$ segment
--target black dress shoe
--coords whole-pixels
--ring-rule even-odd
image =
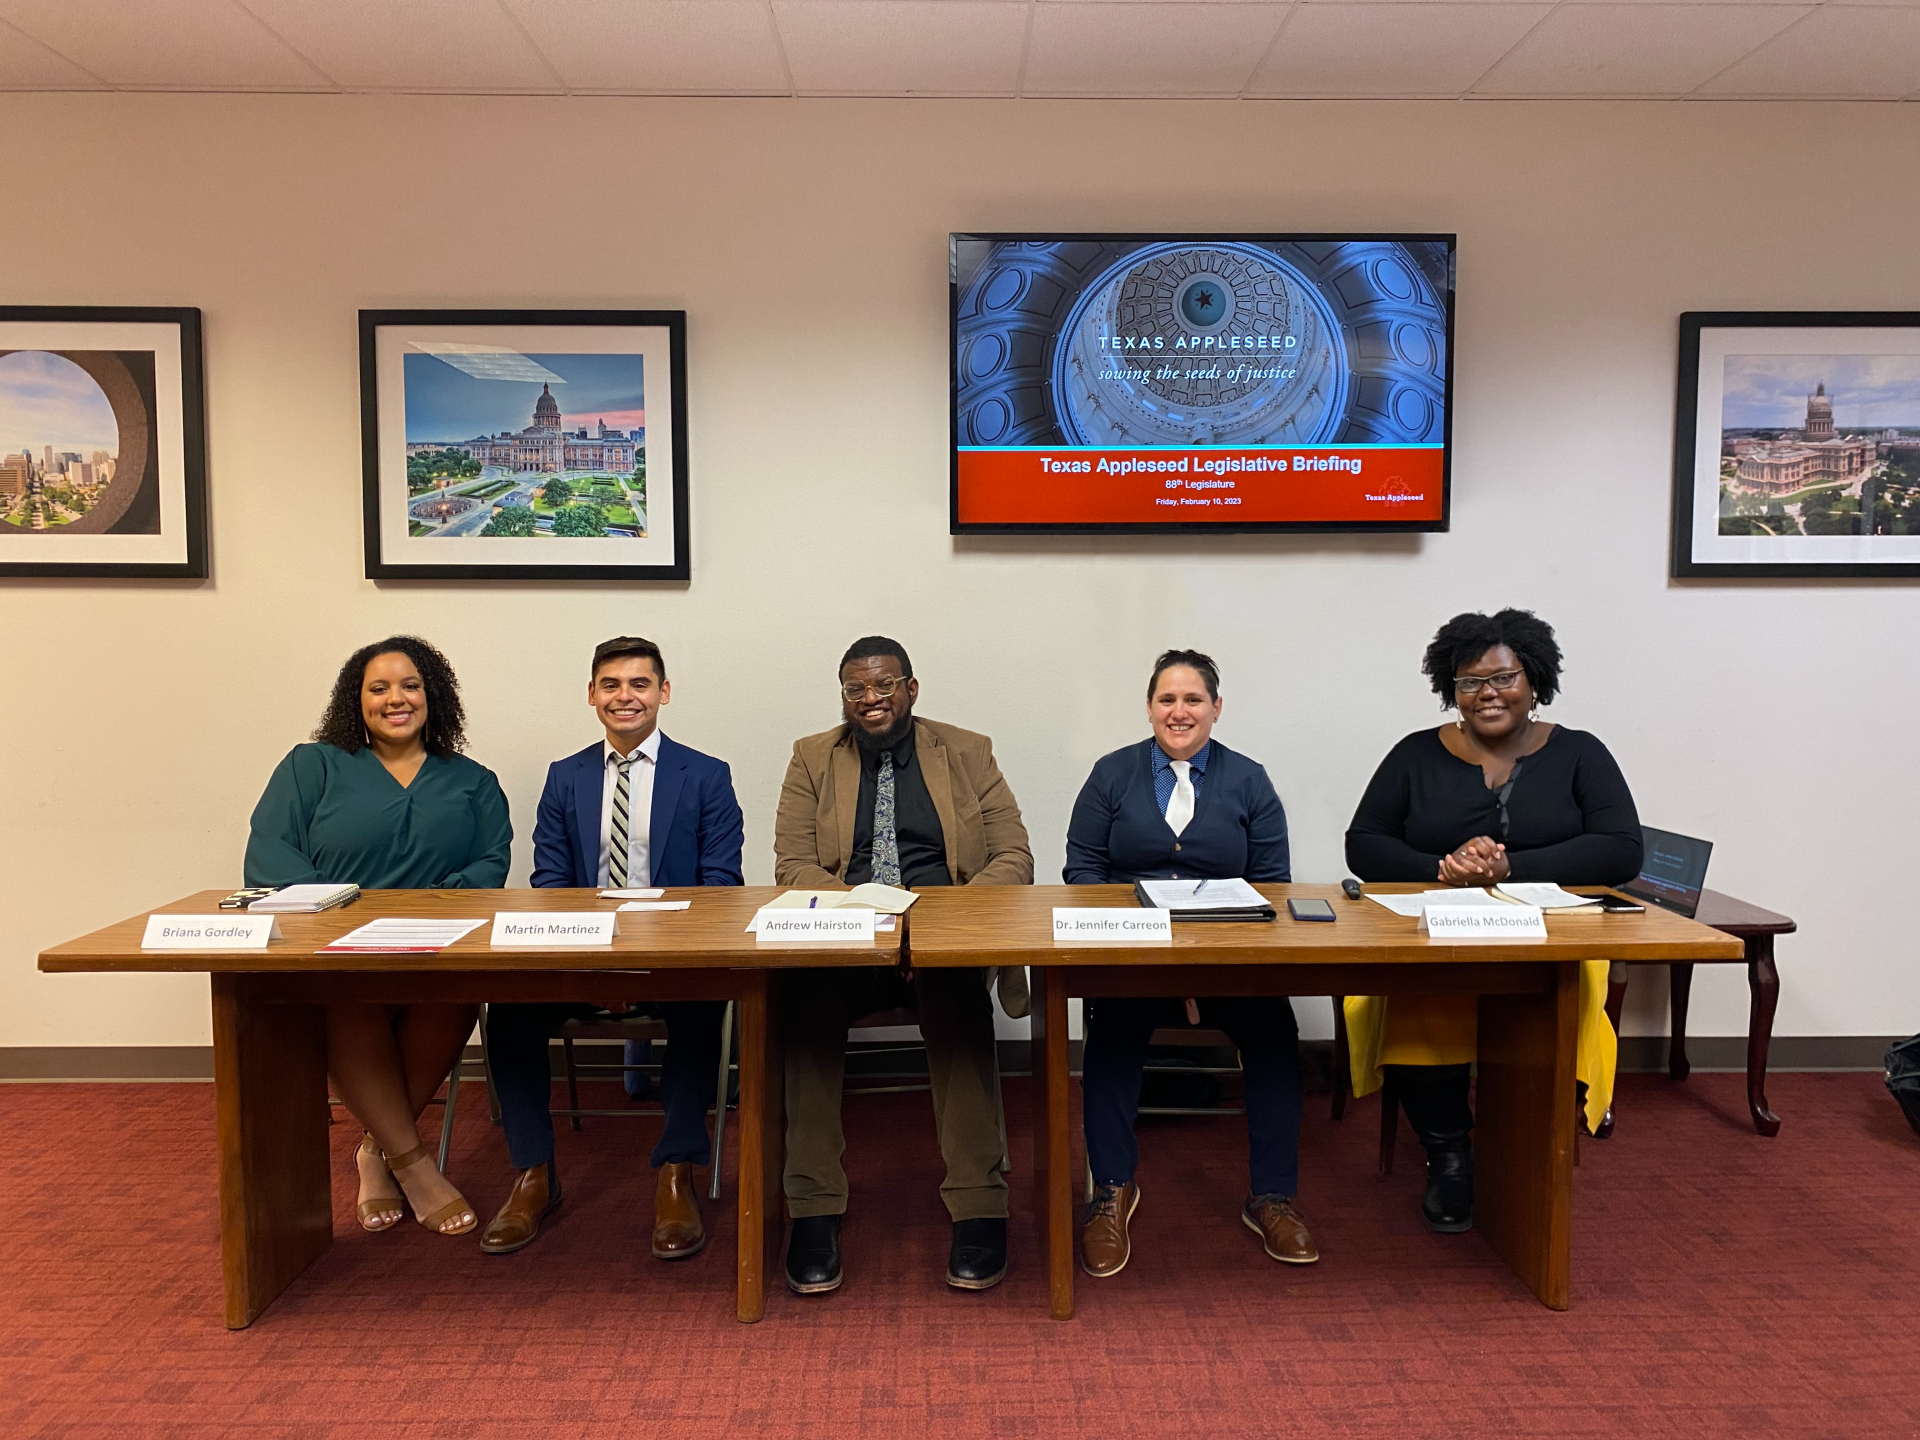
[[[842,1217],[838,1215],[808,1217],[796,1217],[793,1222],[786,1264],[787,1284],[796,1294],[817,1294],[830,1292],[840,1287],[843,1278],[839,1242]]]
[[[1005,1276],[1007,1268],[1007,1220],[1003,1218],[980,1218],[955,1222],[946,1283],[953,1288],[976,1291],[985,1290],[997,1285]]]
[[[1460,1233],[1472,1229],[1473,1177],[1473,1157],[1469,1147],[1429,1152],[1427,1162],[1428,1180],[1421,1207],[1424,1222],[1437,1233]]]

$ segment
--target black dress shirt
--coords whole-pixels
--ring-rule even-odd
[[[912,727],[891,749],[894,764],[896,829],[902,887],[949,886],[952,882],[947,865],[943,828],[917,761],[916,733]],[[873,880],[873,830],[880,756],[859,748],[861,775],[852,850],[845,874],[846,883],[853,886]]]
[[[1411,881],[1435,884],[1440,858],[1474,837],[1487,836],[1505,843],[1511,880],[1618,886],[1637,875],[1644,843],[1634,801],[1618,765],[1605,746],[1592,734],[1557,726],[1542,749],[1518,761],[1505,793],[1487,788],[1482,766],[1451,754],[1432,728],[1407,736],[1389,752],[1369,784],[1346,835],[1347,865],[1357,877],[1368,882]]]

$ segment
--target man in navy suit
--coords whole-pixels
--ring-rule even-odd
[[[645,638],[616,637],[595,648],[588,697],[605,730],[605,740],[551,765],[535,823],[534,887],[741,886],[743,823],[727,764],[667,738],[658,728],[658,710],[671,699],[660,650]],[[549,1042],[567,1019],[600,1017],[604,1011],[586,1003],[492,1004],[487,1019],[488,1052],[516,1177],[508,1199],[482,1235],[483,1252],[509,1254],[530,1244],[562,1196],[554,1163]],[[706,1239],[692,1171],[712,1161],[706,1112],[716,1097],[722,1002],[650,1002],[669,1030],[660,1083],[666,1123],[650,1162],[658,1171],[652,1249],[658,1259],[683,1259],[698,1253]]]

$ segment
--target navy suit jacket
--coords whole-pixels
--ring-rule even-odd
[[[742,886],[743,819],[726,763],[662,736],[655,767],[648,837],[651,886]],[[604,744],[598,743],[551,765],[535,819],[533,887],[597,887],[605,764]]]
[[[1154,739],[1112,752],[1097,762],[1076,800],[1068,827],[1064,880],[1070,884],[1128,883],[1141,878],[1245,879],[1257,883],[1285,883],[1291,879],[1286,819],[1280,800],[1263,766],[1212,739],[1193,817],[1178,838],[1168,826],[1154,793],[1151,755]]]

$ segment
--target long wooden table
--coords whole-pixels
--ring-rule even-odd
[[[774,1013],[774,976],[784,967],[892,964],[899,958],[897,936],[883,933],[870,943],[761,943],[744,931],[755,910],[782,892],[776,887],[668,889],[666,899],[691,899],[688,911],[625,912],[612,949],[491,949],[486,926],[437,954],[315,954],[319,948],[377,916],[489,919],[498,911],[588,911],[618,908],[591,890],[367,891],[347,907],[319,914],[279,916],[284,938],[261,951],[185,952],[141,951],[146,913],[43,952],[38,967],[44,972],[210,972],[211,978],[226,1323],[231,1329],[247,1326],[330,1245],[333,1231],[328,1165],[325,1008],[327,1002],[440,1002],[734,1000],[740,1020],[739,1068],[737,1318],[746,1323],[762,1318],[767,1278],[779,1261],[784,1143],[782,1072]],[[223,890],[187,896],[150,914],[216,914]]]
[[[1069,997],[1471,993],[1479,996],[1475,1225],[1481,1236],[1546,1306],[1564,1310],[1570,1303],[1571,1210],[1575,1109],[1574,1064],[1580,960],[1691,960],[1738,958],[1740,940],[1650,906],[1643,914],[1549,917],[1547,940],[1433,941],[1410,919],[1365,900],[1348,901],[1336,885],[1259,885],[1280,913],[1275,923],[1176,923],[1172,945],[1122,942],[1054,943],[1052,908],[1133,906],[1131,886],[976,887],[926,890],[911,912],[908,948],[912,965],[1030,965],[1036,1088],[1034,1112],[1035,1186],[1054,1319],[1072,1318],[1076,1240],[1073,1203],[1076,1178],[1068,1054],[1067,1005]],[[1292,921],[1284,903],[1290,897],[1326,898],[1336,908],[1336,923]],[[1369,886],[1370,890],[1419,890],[1421,886]]]

